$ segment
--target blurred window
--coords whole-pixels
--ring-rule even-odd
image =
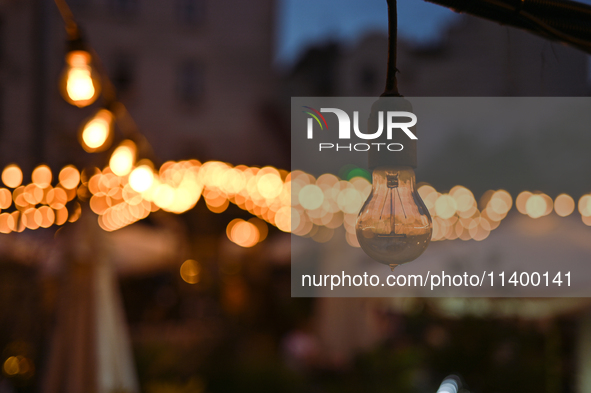
[[[205,10],[205,0],[176,0],[177,6],[176,14],[178,22],[185,25],[197,25],[201,24],[204,20]]]
[[[179,65],[177,77],[177,95],[180,101],[189,104],[195,104],[201,99],[204,93],[204,82],[203,67],[198,63],[194,61],[187,61]]]
[[[138,0],[110,0],[110,7],[112,12],[120,15],[129,16],[133,15],[137,13],[139,7]]]

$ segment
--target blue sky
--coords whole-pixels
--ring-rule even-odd
[[[301,51],[309,45],[326,41],[331,39],[350,43],[368,31],[387,31],[387,5],[386,0],[279,0],[278,27],[276,61],[281,65],[291,64]],[[457,14],[443,7],[420,0],[398,0],[398,19],[399,35],[415,41],[423,42],[437,39],[438,33],[448,24],[456,18]]]

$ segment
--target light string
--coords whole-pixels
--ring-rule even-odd
[[[97,114],[106,109],[111,113],[125,139],[113,151],[108,166],[102,169],[96,168],[80,170],[72,165],[65,166],[55,177],[48,165],[41,165],[33,170],[30,183],[22,185],[23,173],[16,164],[7,165],[2,172],[2,182],[6,188],[0,188],[0,233],[23,232],[77,221],[81,213],[81,203],[87,203],[98,216],[98,223],[105,231],[115,231],[148,217],[151,213],[159,210],[180,214],[192,209],[202,196],[208,209],[215,213],[223,213],[231,203],[257,217],[247,221],[235,218],[227,227],[227,237],[240,246],[251,247],[266,238],[268,223],[282,231],[324,242],[333,238],[336,229],[343,226],[348,244],[359,248],[355,233],[355,222],[362,204],[371,190],[371,183],[362,175],[345,180],[329,173],[316,177],[301,171],[290,172],[269,166],[260,168],[214,161],[202,163],[198,160],[170,161],[156,167],[146,156],[154,157],[153,151],[124,105],[116,100],[116,92],[93,48],[85,42],[83,47],[92,58],[81,67],[83,72],[91,64],[98,69],[103,88],[100,94],[107,103]],[[464,186],[456,186],[444,194],[427,184],[419,186],[419,192],[433,218],[433,240],[484,240],[505,218],[514,204],[520,213],[536,219],[554,212],[564,218],[575,211],[575,199],[562,193],[554,200],[545,194],[523,191],[515,199],[505,190],[487,191],[477,202],[472,192]],[[82,127],[81,142],[88,152],[105,150],[113,132],[110,118],[101,118],[93,124],[91,120]],[[79,26],[65,0],[55,0],[71,41],[82,39]],[[591,193],[579,198],[578,206],[583,222],[591,227]],[[390,12],[395,12],[395,2],[391,2]],[[395,66],[392,75],[395,82]]]
[[[79,170],[71,165],[62,168],[55,178],[47,165],[40,165],[32,172],[32,183],[22,184],[23,174],[16,164],[7,165],[2,172],[2,181],[5,187],[0,188],[0,233],[22,232],[26,229],[33,230],[76,221],[81,213],[80,204],[88,202],[92,211],[98,215],[98,223],[105,231],[114,231],[148,217],[150,213],[161,210],[179,215],[193,208],[202,197],[208,209],[215,213],[223,213],[231,203],[260,219],[249,227],[242,225],[242,230],[252,233],[235,234],[236,239],[232,239],[234,221],[228,228],[228,237],[243,246],[252,246],[263,239],[260,235],[266,230],[262,222],[275,226],[281,231],[323,242],[330,240],[338,227],[344,227],[347,243],[358,248],[355,232],[355,223],[359,209],[371,190],[371,183],[362,174],[345,181],[332,174],[324,174],[316,178],[310,174],[300,171],[289,172],[269,166],[261,168],[241,165],[235,166],[219,161],[200,162],[196,160],[166,162],[155,172],[141,164],[124,176],[116,176],[112,167]],[[418,191],[433,219],[434,230],[432,240],[484,240],[497,228],[514,207],[520,213],[535,219],[554,213],[561,217],[570,216],[577,208],[585,225],[591,226],[591,194],[582,195],[577,202],[567,194],[560,194],[554,199],[543,193],[523,191],[514,198],[506,190],[488,190],[477,201],[470,189],[457,185],[447,192],[440,192],[428,184],[420,184]],[[251,241],[255,234],[258,241]]]

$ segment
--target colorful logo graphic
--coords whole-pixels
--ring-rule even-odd
[[[323,125],[319,118],[320,117],[326,127],[328,131],[328,127],[325,119],[323,115],[318,111],[313,108],[307,106],[303,106],[303,108],[308,109],[308,111],[301,111],[313,117],[317,122],[321,128],[321,130],[324,130]]]

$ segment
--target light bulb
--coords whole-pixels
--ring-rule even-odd
[[[1,175],[2,181],[7,187],[12,188],[16,188],[21,185],[23,178],[23,174],[21,169],[15,164],[11,164],[6,166]]]
[[[130,140],[124,140],[114,151],[111,156],[109,163],[109,167],[114,174],[118,176],[125,176],[130,173],[133,168],[135,162],[137,149],[135,143]]]
[[[153,185],[154,181],[154,176],[153,169],[148,165],[144,164],[137,167],[130,173],[129,178],[129,184],[132,189],[137,192],[140,193],[147,191]]]
[[[357,218],[356,229],[357,238],[361,247],[370,257],[379,262],[390,266],[392,270],[397,266],[414,260],[422,254],[429,244],[432,234],[432,219],[415,186],[415,174],[413,168],[409,166],[380,166],[373,170],[373,178],[372,191],[363,206]]]
[[[114,115],[109,109],[101,109],[83,125],[79,133],[79,141],[86,152],[98,152],[107,149],[111,143],[113,135],[113,130],[112,132]]]
[[[91,66],[91,54],[84,50],[75,50],[67,53],[66,58],[66,66],[62,74],[60,86],[61,92],[65,100],[69,103],[78,107],[84,107],[94,103],[100,92],[100,86],[99,79],[95,72]]]

